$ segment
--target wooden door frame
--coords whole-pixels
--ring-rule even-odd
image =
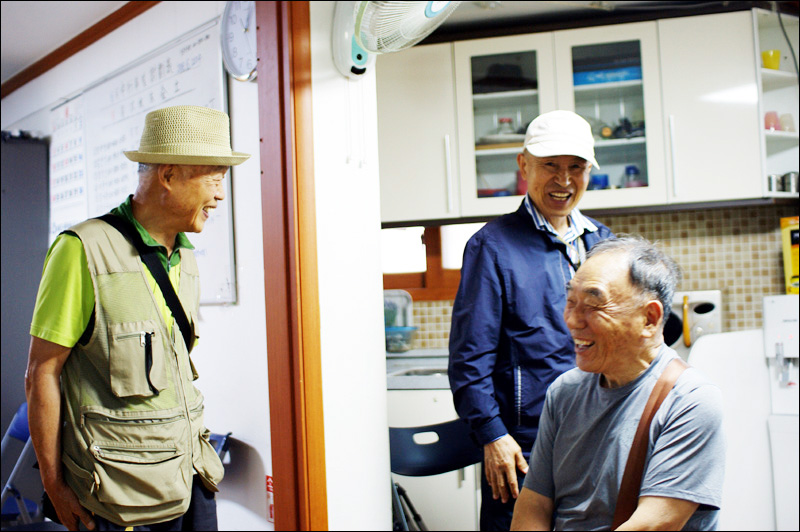
[[[262,215],[269,393],[276,530],[327,530],[327,503],[319,328],[319,308],[316,243],[311,94],[311,62],[309,1],[258,1],[256,6],[258,64],[257,69],[259,113]]]
[[[309,1],[257,1],[256,5],[258,62],[258,86],[265,290],[269,395],[276,530],[328,530],[319,330],[319,313],[313,161]],[[3,98],[157,4],[157,1],[130,2],[1,85]]]

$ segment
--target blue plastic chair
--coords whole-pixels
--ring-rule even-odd
[[[473,438],[468,424],[459,418],[448,422],[433,425],[405,428],[389,427],[391,469],[393,473],[406,476],[428,476],[454,471],[483,461],[483,449]],[[422,518],[416,511],[403,488],[397,482],[392,482],[393,522],[393,530],[408,530],[413,522],[418,530],[427,530]],[[429,443],[418,443],[414,437],[423,434],[436,437]]]
[[[31,499],[40,500],[44,492],[39,473],[34,467],[36,463],[36,456],[29,433],[27,411],[27,403],[23,403],[19,407],[3,437],[0,448],[3,457],[12,451],[13,440],[17,440],[23,444],[22,450],[0,496],[0,508],[2,508],[2,521],[6,523],[14,521],[18,523],[27,524],[35,522],[41,522],[43,518],[40,505]]]
[[[233,432],[229,432],[225,434],[217,433],[210,433],[209,438],[210,442],[219,456],[224,463],[230,444],[230,437]]]

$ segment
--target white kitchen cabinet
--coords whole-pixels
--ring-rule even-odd
[[[792,116],[796,129],[800,124],[798,85],[791,57],[775,13],[757,9],[733,12],[420,46],[378,59],[378,89],[383,222],[494,216],[517,210],[525,190],[517,172],[516,155],[521,151],[526,127],[537,115],[556,109],[573,110],[591,122],[596,140],[596,157],[601,167],[591,173],[608,175],[608,189],[588,189],[579,207],[586,210],[798,196],[770,189],[768,176],[798,170],[798,131],[765,131],[765,114],[770,111]],[[768,49],[782,50],[780,70],[761,69],[760,51]],[[797,17],[781,16],[795,51],[799,49]],[[613,135],[615,129],[628,127],[624,119],[632,126],[627,135]]]
[[[534,34],[463,41],[454,44],[456,95],[459,132],[460,194],[462,216],[496,215],[516,211],[527,188],[519,180],[516,157],[521,151],[527,126],[539,114],[556,109],[554,74],[553,33]],[[500,130],[505,121],[510,121],[508,133]]]
[[[755,42],[756,46],[755,56],[758,81],[760,129],[761,181],[763,195],[769,197],[798,197],[797,191],[791,192],[781,190],[780,182],[776,188],[770,185],[770,174],[780,176],[788,172],[797,172],[800,155],[798,148],[800,141],[798,134],[800,98],[798,91],[798,80],[791,54],[786,38],[788,35],[793,49],[797,54],[800,37],[797,17],[782,15],[780,22],[776,13],[755,8],[753,12],[753,23],[756,36]],[[793,131],[788,131],[777,123],[781,129],[767,129],[766,117],[768,112],[779,117],[790,116]],[[779,69],[763,68],[761,51],[779,49],[781,57]],[[785,36],[781,28],[781,21],[787,34]]]
[[[654,21],[555,32],[555,54],[559,108],[574,111],[591,123],[595,137],[595,156],[600,168],[592,169],[592,175],[607,175],[608,188],[587,191],[580,204],[580,209],[597,209],[662,204],[666,201],[666,177],[664,163],[664,142],[662,129],[661,74],[659,63],[657,26]]]
[[[461,207],[463,216],[502,214],[518,208],[526,184],[519,181],[515,157],[521,151],[526,127],[537,115],[556,109],[572,110],[583,116],[592,124],[596,139],[596,157],[601,167],[591,173],[608,175],[607,189],[586,191],[580,208],[590,209],[662,204],[666,202],[660,76],[656,22],[647,22],[527,35],[456,42],[455,48],[456,95],[459,121],[459,157],[461,172]],[[522,65],[523,78],[537,82],[535,88],[506,89],[487,94],[477,89],[492,65]],[[499,120],[512,118],[517,138],[498,134]],[[623,119],[638,126],[638,134],[621,126]],[[629,167],[637,174],[626,182],[626,171]],[[607,126],[612,135],[603,136],[603,126]],[[613,76],[628,75],[620,81]],[[619,137],[612,134],[618,128]]]
[[[461,216],[458,194],[457,136],[451,43],[413,47],[398,53],[380,55],[376,61],[378,121],[379,165],[381,184],[381,222],[456,218]]]
[[[474,531],[479,529],[480,465],[477,464],[460,470],[431,476],[413,477],[392,474],[393,480],[401,485],[407,492],[409,498],[417,511],[422,517],[429,530],[459,530]],[[438,390],[389,390],[387,394],[389,427],[412,427],[430,425],[457,419],[450,390],[436,389]]]
[[[658,21],[661,47],[664,111],[666,117],[665,132],[667,139],[667,167],[670,178],[669,201],[676,203],[741,199],[762,197],[762,177],[760,145],[763,120],[759,116],[752,15],[750,11],[737,12],[662,20]]]

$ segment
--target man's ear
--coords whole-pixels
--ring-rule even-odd
[[[646,303],[644,311],[646,322],[645,320],[644,334],[648,337],[653,337],[661,331],[662,325],[665,319],[664,308],[660,301],[656,300],[651,300]]]
[[[157,172],[159,183],[165,188],[169,190],[172,188],[172,184],[177,172],[175,165],[169,164],[160,164],[158,167]]]
[[[526,160],[524,152],[522,152],[517,155],[517,161],[518,167],[523,177],[526,177],[528,170],[528,161]]]

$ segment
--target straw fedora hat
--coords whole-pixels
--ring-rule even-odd
[[[201,106],[172,106],[152,111],[146,115],[144,128],[140,142],[139,151],[125,151],[124,155],[131,161],[143,163],[164,164],[205,165],[231,166],[240,164],[249,158],[249,154],[232,151],[230,141],[229,116],[223,112]]]

